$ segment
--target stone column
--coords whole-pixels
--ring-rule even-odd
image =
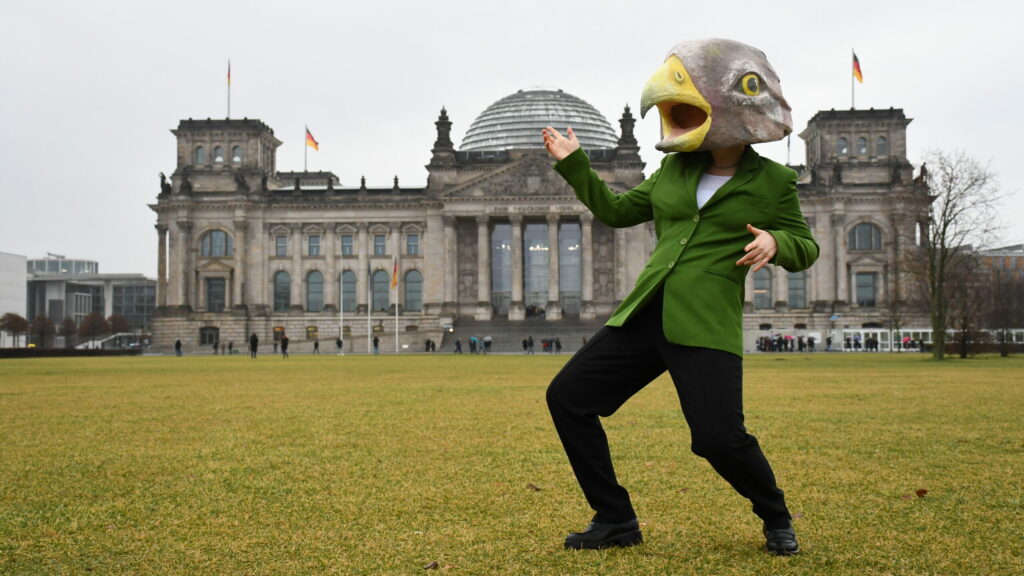
[[[358,225],[358,229],[355,249],[358,254],[358,268],[355,272],[357,280],[356,295],[357,313],[365,314],[368,306],[369,276],[368,272],[369,262],[369,255],[372,251],[372,247],[368,233],[368,224],[361,221]]]
[[[523,237],[522,230],[523,218],[521,214],[514,214],[510,216],[511,239],[512,279],[512,293],[509,314],[509,320],[523,320],[525,316],[525,306],[523,300]]]
[[[169,306],[177,306],[181,304],[182,284],[183,281],[181,271],[181,247],[180,232],[175,225],[168,225],[168,267],[167,290],[167,300]]]
[[[844,232],[845,224],[845,215],[833,213],[831,218],[833,243],[833,264],[835,275],[835,300],[847,304],[849,303],[849,281],[847,267],[847,256],[845,248],[846,236]]]
[[[292,272],[291,307],[300,306],[303,310],[305,309],[304,288],[305,280],[302,267],[303,245],[303,241],[302,224],[295,223],[290,225],[290,241],[292,260]]]
[[[168,227],[163,224],[157,224],[155,227],[158,233],[158,266],[157,289],[157,306],[162,307],[167,306],[167,237]]]
[[[615,295],[616,303],[623,301],[632,287],[628,281],[628,269],[626,259],[626,229],[617,227],[614,231],[615,275]]]
[[[558,320],[562,318],[562,312],[560,302],[559,271],[559,226],[560,218],[558,214],[549,214],[547,218],[549,253],[548,280],[548,300],[545,310],[545,320]]]
[[[593,215],[588,212],[580,214],[581,232],[581,288],[582,292],[581,319],[593,319],[597,317],[593,302],[594,281],[593,254],[593,238],[592,229]]]
[[[788,307],[788,272],[780,266],[772,266],[770,271],[772,275],[773,306],[776,308],[783,307]]]
[[[444,259],[443,309],[447,314],[453,313],[456,301],[457,275],[457,248],[456,217],[448,215],[443,217],[444,233],[444,244],[445,248]]]
[[[234,257],[235,261],[233,294],[231,300],[231,306],[245,305],[248,301],[245,294],[247,283],[247,260],[248,240],[246,236],[248,228],[248,223],[244,220],[234,220]]]
[[[324,298],[324,312],[337,312],[337,308],[338,298],[336,294],[336,281],[338,278],[338,273],[336,270],[336,253],[340,253],[337,244],[334,227],[327,224],[325,224],[324,238],[321,244],[321,253],[325,259]]]
[[[179,279],[180,283],[179,304],[183,306],[194,307],[195,283],[195,273],[193,264],[191,235],[192,223],[188,221],[177,221],[179,248]]]
[[[491,285],[489,219],[488,215],[478,215],[477,220],[477,234],[478,238],[477,255],[477,286],[478,298],[474,320],[490,320],[492,315],[492,309],[490,301]]]

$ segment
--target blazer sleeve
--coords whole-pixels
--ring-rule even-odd
[[[580,148],[555,164],[554,168],[574,190],[578,198],[597,218],[608,226],[617,228],[633,226],[653,219],[653,212],[650,199],[650,194],[661,172],[661,167],[649,178],[627,193],[619,194],[612,193],[604,182],[590,167],[589,158]]]
[[[770,262],[791,272],[797,272],[809,268],[819,256],[819,247],[806,223],[800,208],[799,199],[796,184],[796,174],[791,171],[786,180],[785,191],[780,197],[776,207],[776,218],[773,226],[769,231],[777,241],[777,253]]]

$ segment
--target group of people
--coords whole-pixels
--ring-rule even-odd
[[[816,340],[814,336],[804,337],[802,334],[795,337],[790,335],[775,334],[759,337],[756,343],[756,350],[759,352],[816,352]]]
[[[542,351],[546,353],[561,353],[562,349],[562,344],[560,338],[557,337],[553,338],[549,338],[541,339],[541,343]],[[534,354],[534,341],[532,336],[528,336],[522,340],[522,346],[524,354]]]
[[[469,354],[481,354],[485,355],[490,353],[493,343],[493,339],[490,335],[486,335],[482,339],[475,336],[470,336],[468,340]],[[462,342],[460,338],[455,339],[453,353],[458,354],[462,354]]]

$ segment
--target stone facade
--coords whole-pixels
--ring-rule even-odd
[[[460,320],[514,322],[541,317],[547,322],[604,319],[631,290],[656,241],[652,224],[614,230],[595,220],[558,175],[542,148],[458,151],[450,139],[451,121],[442,109],[423,187],[374,188],[343,186],[332,173],[277,172],[273,131],[258,120],[185,120],[173,132],[178,140],[178,166],[151,208],[156,212],[159,246],[157,318],[154,323],[154,346],[167,350],[180,338],[188,350],[210,345],[212,339],[233,340],[240,349],[252,332],[266,345],[284,330],[298,350],[317,337],[329,351],[343,321],[347,350],[366,351],[370,335],[380,336],[384,351],[394,351],[396,310],[400,345],[416,352],[427,337],[441,344],[444,328]],[[757,338],[771,333],[841,339],[843,330],[884,329],[898,323],[928,325],[924,319],[896,318],[904,275],[899,263],[913,250],[928,219],[929,192],[906,158],[906,118],[901,110],[819,111],[801,134],[807,145],[807,166],[796,167],[803,211],[822,249],[817,264],[805,273],[793,276],[774,266],[746,278],[745,348],[754,351]],[[588,149],[593,168],[618,193],[642,182],[644,165],[633,132],[634,120],[627,107],[620,120],[620,137],[615,147]]]
[[[885,341],[888,330],[902,326],[926,331],[929,324],[927,317],[909,313],[903,303],[910,300],[910,281],[902,264],[915,254],[922,238],[926,238],[930,200],[923,178],[913,178],[913,167],[906,157],[906,128],[910,121],[900,109],[874,110],[819,111],[800,135],[806,144],[806,166],[793,167],[799,172],[798,187],[802,210],[821,248],[819,259],[805,274],[793,275],[773,266],[757,275],[749,274],[746,282],[745,349],[754,350],[756,339],[772,332],[796,337],[814,335],[819,343],[831,335],[836,342],[844,341],[844,333],[874,334]]]
[[[608,316],[632,285],[653,245],[653,225],[613,231],[594,220],[555,171],[543,149],[457,152],[450,138],[451,121],[441,110],[425,188],[401,187],[396,179],[392,188],[343,187],[331,173],[280,173],[275,170],[275,150],[280,144],[271,129],[258,120],[185,120],[173,132],[178,140],[178,165],[169,182],[164,180],[155,205],[159,241],[157,318],[154,323],[154,347],[168,351],[179,338],[187,349],[203,350],[215,340],[232,341],[241,349],[252,332],[266,345],[284,330],[299,350],[317,337],[329,351],[343,321],[347,350],[367,351],[369,335],[380,336],[383,351],[394,351],[396,310],[400,345],[419,351],[425,338],[441,343],[443,327],[464,319],[520,321],[538,315],[551,322],[574,318],[584,320]],[[589,150],[594,168],[619,193],[643,181],[643,167],[632,132],[634,120],[627,109],[621,121],[622,136],[617,147]],[[342,311],[342,272],[351,280]],[[391,276],[397,268],[398,282],[392,287]],[[492,282],[492,270],[502,277]]]

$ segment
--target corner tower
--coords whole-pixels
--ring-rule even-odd
[[[169,187],[165,186],[163,192],[175,194],[210,193],[224,193],[266,191],[268,178],[272,178],[276,172],[276,149],[283,143],[275,137],[272,129],[259,120],[251,119],[214,119],[202,120],[182,120],[177,129],[170,131],[177,137],[177,166]]]

